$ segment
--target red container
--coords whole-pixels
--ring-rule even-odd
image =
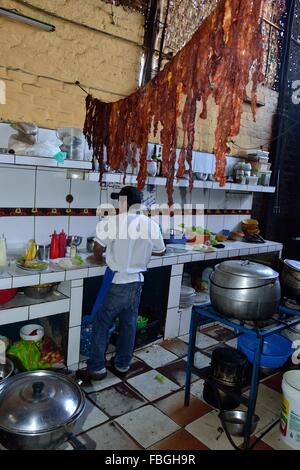
[[[0,304],[3,304],[9,301],[13,298],[14,298],[17,293],[18,289],[16,288],[12,289],[8,289],[0,290]]]

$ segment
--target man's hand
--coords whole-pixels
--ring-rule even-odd
[[[164,251],[160,252],[152,252],[152,256],[164,256],[166,253],[166,248]]]
[[[95,241],[94,245],[94,249],[93,251],[94,257],[97,263],[98,262],[102,262],[104,261],[103,254],[105,250],[105,248],[101,245]]]

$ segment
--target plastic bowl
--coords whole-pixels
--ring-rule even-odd
[[[20,338],[26,341],[35,341],[33,342],[40,341],[44,336],[44,329],[41,325],[37,324],[30,324],[28,325],[24,325],[20,330]],[[37,330],[37,334],[33,335],[29,334],[36,330]]]
[[[289,358],[293,353],[292,344],[289,340],[282,336],[278,334],[274,334],[265,338],[261,358],[260,367],[271,368],[275,369],[282,367]],[[257,341],[255,337],[247,334],[243,334],[238,337],[238,347],[247,357],[249,361],[253,364],[254,360],[255,353],[257,345]]]
[[[3,304],[9,301],[16,296],[18,289],[16,288],[12,289],[8,289],[0,290],[0,304]]]

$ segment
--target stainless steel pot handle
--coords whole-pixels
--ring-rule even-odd
[[[257,286],[249,287],[235,287],[237,288],[231,287],[227,287],[221,286],[217,284],[213,281],[211,277],[212,276],[212,272],[209,277],[209,279],[212,285],[213,285],[216,287],[227,290],[245,290],[256,289],[269,286],[272,284],[274,285],[276,282],[276,280],[271,280],[266,284],[261,285]]]
[[[68,433],[67,435],[67,439],[75,450],[88,450],[86,446],[79,441],[80,440],[71,433]]]

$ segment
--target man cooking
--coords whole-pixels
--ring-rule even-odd
[[[101,380],[106,377],[105,356],[107,347],[109,331],[115,319],[119,316],[119,331],[115,357],[113,361],[113,368],[120,375],[125,375],[129,370],[134,347],[139,304],[142,290],[143,280],[142,272],[146,271],[151,255],[163,255],[165,251],[165,245],[158,224],[150,218],[140,213],[143,194],[134,187],[126,186],[118,193],[112,193],[111,198],[119,200],[119,214],[100,221],[97,226],[96,231],[94,254],[97,260],[101,261],[104,251],[106,251],[106,263],[112,272],[113,277],[103,303],[100,307],[93,323],[92,334],[91,355],[87,362],[87,369],[77,370],[76,377],[84,381]]]

